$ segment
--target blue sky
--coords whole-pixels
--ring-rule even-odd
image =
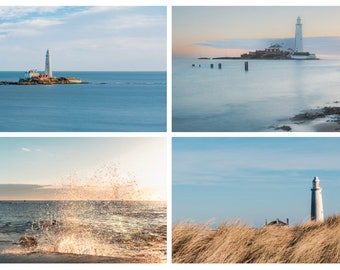
[[[217,224],[226,220],[233,221],[239,219],[248,224],[256,226],[262,226],[265,219],[272,220],[289,218],[292,224],[296,224],[308,220],[310,215],[310,201],[312,181],[315,176],[319,177],[323,189],[324,203],[324,211],[326,216],[339,213],[340,197],[338,196],[340,188],[340,138],[292,138],[173,138],[173,188],[172,192],[173,210],[173,222],[176,223],[183,220],[189,220],[200,223],[212,220]]]
[[[0,138],[0,200],[7,199],[51,199],[58,188],[70,185],[77,186],[88,186],[95,187],[112,186],[130,181],[136,181],[141,194],[145,194],[145,199],[166,200],[166,140],[162,138],[38,138],[19,138]]]
[[[242,53],[246,53],[251,50],[262,49],[268,47],[274,43],[280,43],[284,42],[286,48],[292,47],[295,33],[295,26],[297,17],[301,16],[304,41],[304,50],[315,53],[322,58],[340,58],[340,30],[338,26],[340,22],[339,12],[340,6],[253,6],[221,6],[188,7],[178,6],[173,8],[173,55],[176,57],[197,57],[204,56],[208,57],[223,56],[238,56]]]
[[[166,7],[138,7],[128,6],[124,7],[100,6],[91,7],[81,6],[38,6],[26,7],[15,6],[11,7],[0,7],[0,47],[1,57],[0,70],[26,70],[34,68],[40,70],[44,69],[45,53],[48,47],[51,53],[54,70],[94,70],[113,71],[118,70],[122,71],[139,70],[166,70]]]

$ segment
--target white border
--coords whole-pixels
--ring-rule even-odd
[[[339,265],[335,264],[320,265],[302,264],[247,264],[217,264],[213,265],[201,264],[171,264],[171,257],[172,199],[172,138],[179,137],[339,137],[338,133],[304,132],[195,132],[172,132],[172,26],[172,7],[175,6],[339,6],[340,2],[337,3],[333,0],[313,1],[307,2],[303,0],[287,1],[268,1],[260,0],[256,1],[244,0],[164,0],[146,0],[142,1],[134,0],[66,0],[52,0],[48,2],[40,0],[33,1],[21,0],[0,0],[0,6],[163,6],[167,7],[167,132],[17,132],[6,132],[0,133],[0,137],[105,137],[157,137],[166,138],[167,144],[167,219],[168,231],[167,248],[167,264],[161,264],[71,264],[42,264],[6,264],[0,263],[1,269],[16,269],[19,267],[24,267],[30,269],[44,269],[47,267],[57,269],[61,267],[71,268],[91,269],[95,268],[110,269],[117,267],[127,269],[186,269],[190,268],[199,269],[206,269],[211,266],[215,269],[225,269],[226,267],[234,269],[244,269],[249,267],[253,269],[282,269],[288,267],[292,269],[301,269],[306,266],[315,269],[319,266],[326,269],[334,269]]]
[[[316,0],[309,1],[301,0],[275,0],[277,1],[269,0],[258,0],[254,1],[248,0],[208,0],[210,1],[202,0],[142,0],[144,1],[136,0],[67,0],[52,0],[48,1],[38,0],[33,1],[21,0],[1,0],[0,6],[71,6],[169,6],[167,7],[176,6],[335,6],[340,5],[340,3],[333,0],[322,0],[324,1]]]

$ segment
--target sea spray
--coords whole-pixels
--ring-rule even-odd
[[[65,177],[58,191],[57,198],[60,200],[113,200],[117,201],[122,200],[132,200],[136,201],[140,200],[144,200],[141,190],[138,186],[136,177],[130,172],[126,172],[121,169],[115,164],[105,164],[86,174],[85,173],[75,172]]]
[[[103,256],[115,258],[137,258],[147,262],[162,262],[166,260],[166,202],[145,201],[139,188],[135,177],[130,173],[124,173],[114,165],[106,165],[86,175],[79,173],[74,173],[64,178],[63,183],[56,189],[58,201],[38,201],[35,210],[39,213],[32,218],[21,236],[33,237],[38,242],[37,246],[27,247],[20,246],[19,242],[3,251],[2,254],[25,254],[40,253],[44,254],[55,253],[64,256],[75,254],[80,255]]]

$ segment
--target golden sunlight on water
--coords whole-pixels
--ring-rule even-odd
[[[2,254],[16,254],[21,256],[35,253],[48,254],[52,253],[66,256],[73,254],[91,256],[102,256],[114,258],[122,258],[133,261],[140,261],[157,263],[166,261],[166,241],[167,237],[166,216],[166,201],[147,201],[143,199],[135,178],[121,174],[117,167],[107,166],[93,174],[85,177],[77,174],[67,177],[66,185],[56,190],[59,201],[45,201],[35,202],[39,205],[32,208],[40,207],[39,216],[33,220],[23,234],[37,242],[36,246],[28,244],[24,247],[19,243],[15,246],[10,247],[3,251]]]

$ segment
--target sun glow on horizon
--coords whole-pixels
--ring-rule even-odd
[[[83,200],[166,200],[166,140],[162,138],[9,138],[1,138],[0,143],[0,148],[3,154],[0,158],[0,163],[7,166],[0,166],[0,200],[48,200],[52,199]]]

